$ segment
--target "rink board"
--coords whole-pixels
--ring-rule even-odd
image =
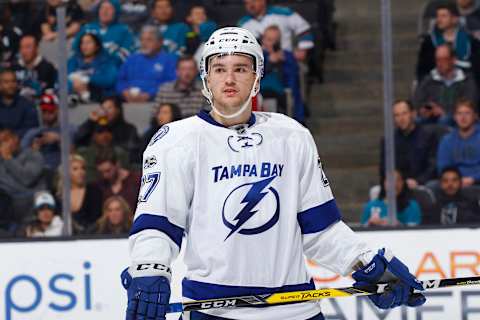
[[[86,240],[35,242],[0,243],[0,250],[2,258],[0,265],[0,319],[11,320],[68,320],[87,319],[91,320],[122,319],[126,300],[124,292],[119,280],[119,275],[124,266],[128,265],[128,245],[125,239],[114,240]],[[480,229],[441,229],[435,230],[383,231],[361,233],[374,247],[388,246],[410,266],[410,270],[423,279],[480,275]],[[480,320],[480,287],[476,287],[431,291],[429,300],[423,308],[398,308],[390,312],[383,313],[373,308],[366,299],[359,298],[327,299],[322,301],[323,310],[328,319],[347,320],[421,320]],[[308,269],[312,272],[319,287],[351,286],[352,280],[348,278],[341,278],[330,272],[310,264]],[[181,261],[177,260],[174,266],[173,295],[172,301],[177,301],[180,290],[179,285],[185,269]]]

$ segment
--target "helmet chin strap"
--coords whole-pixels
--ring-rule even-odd
[[[202,91],[203,95],[207,98],[212,108],[212,111],[218,115],[226,119],[231,119],[237,117],[243,113],[247,108],[251,106],[251,99],[258,94],[259,90],[259,86],[257,84],[259,80],[259,76],[256,76],[254,83],[250,92],[249,96],[237,112],[228,115],[221,112],[214,106],[213,101],[213,94],[206,84],[205,79],[202,79],[203,84],[203,88],[204,87]]]

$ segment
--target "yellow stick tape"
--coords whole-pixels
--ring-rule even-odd
[[[273,295],[266,299],[266,302],[270,304],[280,303],[295,302],[303,301],[316,300],[326,298],[330,298],[351,296],[352,294],[339,290],[335,289],[318,289],[320,290],[301,291],[286,293],[277,293]]]

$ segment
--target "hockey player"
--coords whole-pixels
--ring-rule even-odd
[[[425,296],[412,290],[424,290],[404,264],[385,249],[375,252],[343,223],[319,159],[314,141],[308,130],[284,115],[251,112],[251,98],[258,93],[264,62],[261,48],[252,34],[242,28],[223,28],[214,32],[206,44],[200,66],[205,95],[213,110],[162,127],[152,139],[144,153],[142,185],[135,217],[129,240],[132,265],[122,273],[122,282],[128,293],[127,320],[164,319],[170,295],[170,263],[177,256],[183,237],[186,241],[184,261],[187,267],[186,278],[182,281],[184,299],[194,300],[314,289],[314,284],[306,269],[304,255],[317,263],[343,275],[353,274],[357,286],[386,282],[391,282],[391,290],[381,295],[371,296],[372,301],[382,309],[402,305],[417,306],[425,303]],[[318,301],[262,308],[240,308],[214,309],[184,315],[184,319],[299,320],[324,320]]]

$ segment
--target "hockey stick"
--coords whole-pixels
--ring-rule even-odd
[[[324,289],[266,294],[213,299],[181,303],[173,303],[169,305],[169,313],[178,312],[204,310],[215,308],[240,307],[265,306],[280,304],[296,303],[327,298],[334,298],[354,296],[363,296],[385,292],[388,288],[389,284],[377,284],[367,288],[356,288],[352,287],[336,288],[324,288]],[[457,286],[480,285],[480,276],[475,277],[455,278],[428,280],[420,281],[426,290]]]

